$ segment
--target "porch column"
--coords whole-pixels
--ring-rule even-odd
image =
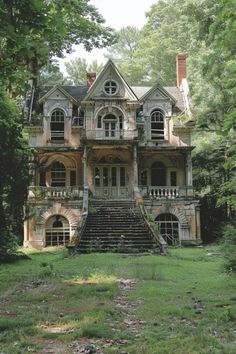
[[[188,151],[186,157],[186,185],[188,186],[192,186],[192,164],[191,151]]]
[[[83,182],[84,188],[87,187],[87,146],[84,146],[84,151],[82,160],[83,164]]]
[[[137,157],[137,147],[135,144],[133,152],[133,171],[134,179],[133,184],[134,182],[134,187],[137,187],[138,185],[138,172]]]
[[[197,241],[201,241],[201,228],[200,213],[200,206],[198,206],[200,205],[196,206],[195,210],[196,216],[196,237]]]

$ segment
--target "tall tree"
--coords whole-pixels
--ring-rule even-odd
[[[22,207],[27,194],[27,188],[29,181],[28,161],[29,155],[29,150],[25,141],[22,136],[22,128],[19,117],[19,111],[13,101],[10,101],[5,92],[1,88],[0,90],[0,160],[1,165],[0,184],[0,261],[4,260],[10,253],[14,251],[18,240],[17,235],[19,231],[19,225],[23,223]]]
[[[69,1],[59,0],[52,0],[48,1],[42,0],[0,0],[0,68],[2,75],[8,83],[10,85],[18,80],[18,75],[29,76],[34,79],[37,77],[40,68],[43,66],[54,56],[63,57],[63,51],[70,52],[72,48],[72,44],[83,44],[88,51],[95,47],[103,47],[111,43],[114,39],[112,31],[109,27],[104,26],[104,20],[93,5],[89,4],[89,0],[73,0]],[[23,68],[28,70],[24,72]]]
[[[66,79],[65,79],[56,62],[50,62],[42,68],[39,72],[38,80],[38,84],[41,86],[53,86],[59,84],[59,85],[64,83]]]
[[[0,254],[1,259],[14,249],[17,224],[19,223],[20,214],[26,195],[28,180],[28,151],[22,136],[22,127],[19,122],[20,113],[14,101],[10,102],[4,91],[8,90],[12,97],[26,90],[26,83],[30,78],[32,82],[32,98],[40,69],[48,63],[55,56],[62,57],[64,51],[70,52],[73,44],[83,44],[88,51],[95,47],[103,47],[111,43],[114,39],[111,28],[104,26],[104,20],[93,5],[87,0],[72,0],[68,1],[60,0],[0,0],[0,69],[1,73],[0,88],[0,156],[1,173],[0,180],[0,225],[1,229]]]
[[[87,59],[77,57],[73,60],[65,63],[66,70],[68,75],[68,79],[75,85],[80,85],[85,84],[86,80],[86,73],[91,72],[96,73],[97,75],[102,68],[102,64],[99,64],[97,60],[93,60],[90,64],[85,60]]]
[[[117,42],[109,48],[105,54],[105,58],[111,58],[116,64],[124,76],[131,85],[137,85],[148,81],[145,69],[142,64],[141,58],[135,54],[136,53],[140,39],[140,31],[136,27],[132,26],[128,26],[120,29],[117,33]]]

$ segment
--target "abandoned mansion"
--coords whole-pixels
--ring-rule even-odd
[[[188,85],[186,78],[186,59],[184,54],[179,54],[176,60],[177,86],[166,87],[156,84],[152,87],[140,86],[130,87],[111,59],[107,62],[97,77],[95,73],[87,73],[87,84],[83,86],[69,86],[39,87],[32,93],[27,112],[29,118],[25,128],[28,134],[29,144],[33,149],[34,153],[31,166],[33,176],[25,209],[24,246],[40,248],[48,246],[66,245],[75,248],[80,252],[98,251],[141,250],[148,251],[168,244],[174,245],[200,242],[200,225],[199,204],[195,197],[192,183],[191,134],[194,124],[192,116]]]

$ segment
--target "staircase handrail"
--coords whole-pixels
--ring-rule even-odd
[[[162,236],[157,234],[152,226],[149,221],[147,217],[145,208],[143,205],[139,204],[138,205],[138,206],[144,221],[148,228],[154,240],[158,243],[160,250],[160,251],[162,254],[166,254],[167,244],[163,237]]]

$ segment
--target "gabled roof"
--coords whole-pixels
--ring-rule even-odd
[[[178,108],[180,111],[184,111],[185,109],[184,103],[183,96],[179,88],[175,86],[171,87],[163,87],[163,88],[168,94],[168,96],[174,98],[174,102],[172,99],[172,101],[177,109]],[[145,98],[149,91],[154,87],[150,86],[134,86],[132,88],[139,100],[141,101],[144,96]]]
[[[122,75],[114,63],[111,59],[109,59],[102,70],[99,74],[94,82],[90,87],[86,95],[83,100],[84,101],[88,101],[92,96],[95,92],[99,84],[103,79],[110,68],[118,77],[123,84],[127,93],[129,94],[131,100],[134,101],[138,101],[138,99],[134,92]],[[111,98],[116,98],[115,95]]]
[[[66,90],[65,90],[63,86],[57,85],[56,85],[53,87],[48,91],[39,99],[39,103],[41,103],[43,102],[49,97],[56,91],[60,91],[62,95],[63,95],[68,98],[68,99],[73,101],[74,103],[78,104],[78,100],[74,97]]]
[[[150,90],[145,93],[140,99],[140,101],[144,101],[149,97],[156,91],[158,91],[165,97],[169,98],[172,102],[174,104],[176,103],[176,99],[160,85],[158,84],[157,84],[150,88]]]

